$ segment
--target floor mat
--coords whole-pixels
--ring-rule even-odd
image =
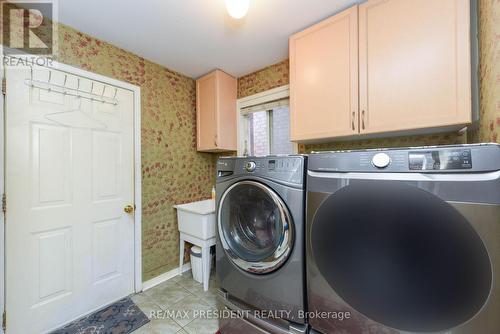
[[[127,297],[87,316],[79,319],[55,331],[50,334],[125,334],[130,333],[135,330],[144,325],[150,321],[147,317],[134,303],[131,299]]]

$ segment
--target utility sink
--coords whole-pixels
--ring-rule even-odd
[[[179,235],[179,274],[182,275],[183,269],[184,252],[185,242],[193,244],[201,248],[201,260],[203,283],[204,291],[208,291],[209,283],[210,263],[211,261],[210,248],[216,244],[215,213],[215,200],[206,200],[173,206],[177,209]]]
[[[178,221],[178,228],[180,232],[202,240],[206,240],[214,238],[216,233],[215,224],[215,200],[206,200],[173,206],[177,209]]]

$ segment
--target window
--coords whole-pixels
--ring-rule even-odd
[[[295,151],[293,144],[290,140],[290,116],[288,104],[288,98],[287,100],[275,102],[274,103],[254,106],[242,110],[244,126],[244,140],[243,155],[259,156],[291,154]]]
[[[238,116],[238,155],[242,156],[247,155],[259,156],[272,155],[284,155],[297,153],[298,145],[290,141],[290,131],[289,86],[285,85],[239,99],[237,104]]]

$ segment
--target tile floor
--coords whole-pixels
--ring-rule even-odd
[[[146,291],[132,296],[132,299],[139,307],[152,321],[132,333],[137,334],[215,334],[219,328],[218,320],[208,318],[203,316],[199,316],[200,312],[193,314],[193,310],[202,311],[215,311],[217,308],[216,293],[218,287],[212,272],[210,280],[209,289],[206,293],[201,284],[193,280],[191,271],[184,273]],[[159,319],[155,314],[160,315]]]

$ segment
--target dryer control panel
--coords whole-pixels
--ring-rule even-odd
[[[455,170],[472,169],[472,156],[471,149],[444,149],[442,150],[433,150],[427,151],[409,152],[408,156],[409,162],[409,170]]]
[[[462,173],[495,171],[500,170],[500,144],[472,144],[470,145],[437,146],[370,150],[325,152],[310,154],[308,162],[308,169],[312,171],[325,172],[373,172],[396,173]]]

